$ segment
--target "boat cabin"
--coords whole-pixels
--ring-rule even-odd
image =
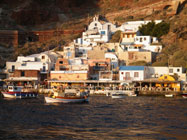
[[[8,86],[8,91],[11,92],[21,92],[22,88],[23,87],[12,86]]]

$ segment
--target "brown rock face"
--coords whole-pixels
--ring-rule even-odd
[[[6,4],[13,9],[11,12],[11,18],[16,21],[17,24],[22,25],[36,25],[46,23],[55,22],[59,21],[59,17],[58,16],[59,14],[63,14],[70,18],[73,16],[79,16],[87,14],[89,12],[85,12],[91,9],[93,9],[97,7],[95,1],[98,1],[96,0],[94,0],[90,2],[86,0],[34,0],[20,1],[14,2],[9,5],[9,4],[11,1],[9,0],[8,1],[4,1],[5,3],[3,4]],[[0,4],[2,3],[4,2],[0,2]]]

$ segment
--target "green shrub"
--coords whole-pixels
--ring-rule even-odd
[[[170,24],[166,23],[167,22],[163,22],[156,24],[154,24],[156,23],[152,21],[145,25],[143,25],[140,27],[139,28],[140,33],[143,35],[148,35],[160,38],[161,36],[166,34],[168,33],[170,28]]]

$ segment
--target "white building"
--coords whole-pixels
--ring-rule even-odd
[[[140,26],[148,23],[152,21],[132,21],[128,22],[125,22],[120,28],[121,32],[122,30],[120,44],[125,50],[126,51],[146,51],[157,52],[155,53],[161,52],[162,48],[162,45],[160,45],[157,38],[156,37],[146,36],[141,36],[139,31],[138,31]],[[163,21],[161,20],[155,20],[154,22],[157,24]]]
[[[134,44],[143,45],[142,49],[145,50],[147,50],[153,52],[161,52],[162,48],[162,45],[158,44],[159,43],[157,38],[156,37],[146,36],[136,36],[134,39]]]
[[[118,66],[118,57],[113,53],[112,53],[108,52],[110,53],[105,53],[105,58],[107,59],[108,57],[111,61],[112,70],[114,68],[115,70]]]
[[[150,20],[146,20],[148,21],[130,21],[126,22],[120,26],[122,27],[118,28],[122,31],[125,31],[132,30],[136,32],[139,30],[139,27],[148,23],[152,21]],[[163,21],[161,20],[155,20],[154,22],[157,24]]]
[[[92,47],[85,47],[79,46],[78,48],[77,46],[75,53],[77,54],[74,56],[79,57],[86,58],[89,56],[87,55],[88,51],[89,51],[93,49]]]
[[[42,73],[46,73],[48,70],[49,67],[49,71],[55,68],[55,65],[57,58],[56,54],[54,54],[51,52],[44,52],[40,54],[35,54],[28,56],[18,56],[16,62],[6,62],[6,69],[7,73],[11,73],[15,71],[16,70],[38,70]]]
[[[164,75],[172,75],[170,76],[174,75],[178,76],[178,79],[182,81],[186,81],[187,80],[186,77],[185,68],[181,67],[149,67],[151,66],[147,67],[148,71],[147,70],[148,76],[148,78],[156,78],[160,77]]]
[[[97,29],[100,30],[107,30],[111,32],[112,33],[116,32],[116,28],[117,30],[116,25],[113,24],[109,22],[99,21],[99,16],[96,15],[93,19],[93,21],[89,24],[88,29],[89,30]]]
[[[90,46],[88,45],[95,46],[99,43],[104,43],[109,41],[111,34],[113,34],[116,30],[117,29],[116,26],[109,22],[105,22],[103,23],[99,21],[99,16],[95,16],[93,19],[93,21],[89,24],[88,29],[88,30],[82,33],[82,38],[79,38],[75,40],[74,41],[75,44],[79,45]]]
[[[136,81],[143,80],[147,78],[147,72],[146,74],[147,70],[147,67],[143,66],[121,66],[119,69],[119,80],[124,81]]]
[[[85,32],[83,32],[82,37],[82,41],[83,45],[90,46],[88,45],[95,46],[99,43],[104,43],[109,41],[110,33],[108,30],[100,29],[102,30],[92,29],[94,30],[89,30]]]
[[[146,36],[141,36],[136,34],[136,32],[132,32],[126,31],[127,32],[123,32],[121,38],[121,45],[124,49],[126,51],[145,51],[158,52],[156,53],[161,52],[162,48],[162,45],[160,45],[157,38],[156,37]]]

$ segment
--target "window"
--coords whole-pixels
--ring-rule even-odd
[[[101,34],[104,35],[105,35],[105,31],[101,31]]]
[[[126,72],[125,75],[125,80],[130,80],[130,72]]]
[[[140,39],[136,38],[136,42],[137,41]]]
[[[21,71],[21,77],[24,77],[25,76],[25,72],[23,71]]]
[[[95,26],[97,26],[97,23],[95,23]]]
[[[169,73],[173,73],[173,69],[169,69]]]
[[[108,25],[108,30],[111,30],[111,25]]]
[[[15,71],[15,65],[12,65],[12,71]]]
[[[45,56],[42,56],[42,59],[45,59]]]
[[[142,38],[140,38],[140,42],[142,42]]]
[[[146,37],[144,37],[144,41],[146,41]]]
[[[46,66],[43,66],[43,72],[47,71],[46,70]]]
[[[180,69],[177,69],[177,72],[180,72]]]
[[[130,36],[131,35],[127,34],[127,38],[130,38]]]
[[[130,46],[129,49],[133,49],[133,46]]]
[[[134,72],[134,77],[139,77],[139,72]]]
[[[125,77],[129,78],[130,76],[130,72],[126,72],[125,75]]]
[[[63,61],[59,61],[59,64],[63,64]]]

